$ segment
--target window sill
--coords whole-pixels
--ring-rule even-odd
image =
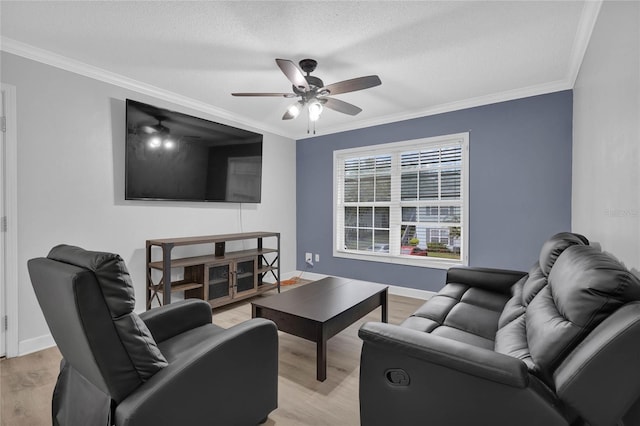
[[[467,264],[461,260],[451,260],[425,257],[405,256],[394,256],[383,253],[375,253],[367,254],[334,250],[333,255],[336,257],[355,260],[371,261],[374,262],[396,264],[436,269],[448,269],[454,266],[464,266]]]

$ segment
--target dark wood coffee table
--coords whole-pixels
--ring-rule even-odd
[[[382,322],[388,322],[387,300],[388,296],[388,286],[378,284],[357,282],[333,277],[328,277],[272,296],[252,301],[252,317],[260,317],[269,319],[275,322],[279,330],[315,342],[317,346],[317,380],[322,381],[326,380],[327,340],[379,306],[382,306]]]

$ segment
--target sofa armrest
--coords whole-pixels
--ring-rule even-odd
[[[213,336],[206,342],[157,373],[120,403],[115,410],[115,426],[185,425],[196,426],[214,424],[224,425],[239,424],[257,424],[267,416],[277,405],[278,359],[278,337],[276,325],[267,319],[255,318],[244,322]]]
[[[527,386],[529,379],[528,370],[523,362],[515,358],[489,350],[446,338],[391,324],[375,322],[364,323],[359,332],[360,338],[364,341],[389,347],[402,354],[481,378],[517,388],[523,388]]]
[[[360,417],[362,426],[380,426],[393,424],[412,425],[424,424],[451,425],[483,424],[495,426],[517,425],[522,426],[569,426],[561,404],[549,389],[536,378],[530,375],[522,361],[508,356],[453,340],[398,326],[378,323],[367,323],[361,327],[359,334],[363,341],[360,370]]]
[[[527,275],[527,272],[502,269],[471,267],[452,267],[447,272],[446,283],[457,283],[501,293],[509,294],[510,289],[518,280]]]
[[[149,329],[156,342],[159,343],[186,331],[212,322],[211,306],[207,302],[197,299],[189,299],[154,308],[140,314],[140,317]]]

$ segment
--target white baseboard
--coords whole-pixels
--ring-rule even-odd
[[[21,341],[19,341],[18,346],[18,356],[22,356],[45,349],[55,346],[57,346],[51,334],[49,334]]]
[[[295,271],[297,272],[292,273],[292,276],[301,276],[302,279],[310,280],[315,281],[328,277],[328,275],[315,273],[314,272],[304,271],[305,272],[299,271]]]
[[[395,295],[420,299],[427,300],[437,293],[435,292],[412,288],[397,286],[393,285],[389,285],[389,293]],[[315,281],[330,276],[327,275],[304,271],[301,278]],[[292,276],[296,276],[300,275],[300,271],[291,274]],[[357,280],[353,279],[352,281],[367,282],[365,281]]]

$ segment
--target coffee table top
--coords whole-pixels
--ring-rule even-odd
[[[325,322],[351,308],[355,305],[378,293],[382,293],[389,286],[379,284],[354,281],[346,279],[329,277],[274,295],[257,299],[250,303],[255,306],[279,311],[320,322]]]

